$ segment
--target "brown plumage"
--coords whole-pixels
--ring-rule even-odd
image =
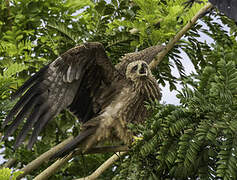
[[[75,47],[67,51],[50,64],[42,69],[27,81],[16,92],[13,97],[15,98],[21,96],[20,100],[15,105],[8,115],[3,125],[6,129],[4,139],[8,138],[17,128],[22,121],[26,118],[26,122],[18,135],[15,144],[15,149],[24,141],[29,131],[33,129],[32,134],[29,139],[28,148],[32,148],[39,134],[48,121],[60,113],[63,109],[67,108],[77,116],[79,121],[83,123],[81,132],[55,156],[61,156],[73,151],[78,145],[82,145],[85,151],[100,142],[115,137],[126,143],[130,143],[132,135],[127,129],[127,122],[143,122],[148,113],[144,105],[144,101],[152,101],[161,98],[159,87],[149,68],[149,64],[152,60],[163,48],[163,46],[154,46],[139,52],[126,54],[121,60],[119,64],[114,67],[111,63],[106,54],[103,47],[100,43],[94,42]],[[10,126],[5,126],[11,121]]]

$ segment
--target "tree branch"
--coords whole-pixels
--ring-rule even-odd
[[[14,158],[9,159],[6,163],[5,163],[1,166],[5,168],[10,168],[15,164],[17,160]]]
[[[34,178],[33,180],[45,180],[47,179],[59,169],[73,157],[72,153],[71,153],[63,158],[59,159],[50,166],[45,170]]]
[[[49,178],[52,175],[66,163],[75,155],[80,154],[82,154],[82,153],[82,149],[79,149],[76,153],[72,153],[68,155],[63,158],[59,159],[46,169],[41,173],[34,178],[34,180],[45,180]],[[109,146],[105,147],[95,147],[90,149],[84,153],[83,154],[92,154],[98,153],[113,152],[119,152],[123,151],[125,152],[129,150],[130,149],[126,146]]]
[[[48,151],[39,156],[39,157],[28,164],[22,169],[20,170],[23,171],[23,174],[20,174],[17,178],[18,180],[23,177],[30,173],[32,171],[37,168],[44,162],[50,159],[50,157],[51,157],[62,148],[69,142],[74,138],[72,136],[70,137],[65,140]]]
[[[167,45],[165,49],[157,55],[156,59],[155,59],[150,63],[150,67],[151,69],[155,69],[158,65],[163,59],[165,56],[174,46],[182,37],[196,22],[202,15],[206,13],[209,9],[213,7],[214,6],[210,3],[206,3],[208,4],[202,8],[190,21],[190,22],[185,25],[176,35]]]
[[[89,176],[77,179],[75,180],[93,180],[97,178],[106,170],[116,161],[121,157],[119,156],[121,156],[127,153],[128,152],[120,152],[117,154],[115,154],[112,156],[107,160],[98,168],[90,175]]]

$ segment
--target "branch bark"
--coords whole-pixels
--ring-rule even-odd
[[[59,159],[46,169],[41,173],[34,178],[34,180],[45,180],[49,178],[52,175],[66,163],[71,159],[74,155],[81,154],[82,150],[78,150],[76,153],[72,153],[67,156],[66,156],[63,158]],[[121,151],[125,152],[129,150],[130,149],[126,146],[109,146],[105,147],[95,147],[90,149],[84,153],[82,154],[93,154],[97,153],[114,152],[121,152]],[[51,154],[50,158],[52,156]]]
[[[127,153],[128,152],[120,152],[117,154],[115,154],[112,156],[106,161],[90,175],[89,176],[77,179],[75,180],[93,180],[97,178],[106,170],[116,161],[121,157],[119,156],[121,156]]]
[[[165,56],[174,46],[182,37],[197,21],[197,20],[211,8],[214,6],[210,3],[206,3],[208,4],[202,8],[190,21],[190,22],[185,25],[176,35],[167,45],[165,49],[157,55],[157,57],[150,63],[150,67],[151,69],[155,69],[163,59]]]
[[[69,142],[71,142],[69,141],[74,138],[71,135],[71,137],[70,137],[54,147],[48,151],[44,153],[36,159],[31,162],[24,167],[24,168],[20,170],[23,171],[23,174],[20,174],[17,178],[17,180],[18,180],[23,177],[30,173],[32,171],[37,168],[44,162],[49,160],[50,158],[51,157],[62,148]]]
[[[15,164],[17,160],[15,158],[11,158],[13,159],[10,159],[5,163],[1,166],[5,168],[10,168]]]
[[[34,178],[33,180],[46,180],[59,169],[73,157],[72,153],[70,154],[65,157],[61,159],[59,159],[50,166],[45,170]]]

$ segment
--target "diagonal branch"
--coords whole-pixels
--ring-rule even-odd
[[[63,158],[59,159],[50,166],[45,170],[34,178],[33,180],[46,180],[52,175],[66,163],[73,157],[72,153],[70,153],[70,154],[66,156]]]
[[[41,173],[34,178],[34,180],[45,180],[49,178],[52,175],[66,163],[75,155],[78,154],[82,154],[81,151],[82,153],[82,149],[79,149],[76,153],[72,153],[68,155],[63,158],[59,159],[46,169]],[[93,154],[97,153],[114,152],[123,152],[122,154],[126,153],[129,149],[127,146],[108,146],[106,147],[95,147],[90,149],[84,153],[83,154]],[[102,169],[98,171],[95,173],[98,175],[100,175],[99,172],[102,172],[111,165],[107,164],[109,165],[104,165],[104,168],[100,168]],[[119,158],[116,159],[114,156],[113,160],[115,161]],[[110,160],[110,161],[112,165],[112,160]],[[97,175],[92,175],[95,176]]]
[[[106,170],[116,161],[121,157],[119,156],[121,156],[127,153],[128,152],[120,152],[117,154],[115,154],[112,156],[107,160],[98,168],[90,175],[89,176],[77,179],[75,180],[95,180],[97,178]]]
[[[10,159],[5,163],[0,167],[9,168],[10,168],[16,163],[17,159],[16,158],[12,158]]]
[[[23,174],[21,174],[16,178],[18,179],[22,179],[20,178],[24,177],[32,171],[38,168],[42,163],[46,162],[55,154],[61,149],[69,142],[71,141],[73,137],[71,136],[65,140],[48,151],[44,153],[36,159],[31,162],[24,167],[24,168],[20,170],[23,171]],[[92,148],[84,154],[105,153],[106,152],[116,152],[127,151],[129,150],[127,146],[108,146],[106,147],[98,147]],[[63,164],[69,160],[65,159],[63,160],[65,161],[59,161],[53,166],[58,168],[62,166],[58,166],[59,164]],[[76,154],[74,155],[81,154],[79,151],[75,153]],[[52,167],[50,170],[52,171]],[[71,156],[70,160],[72,158]],[[68,156],[67,158],[69,158]]]
[[[159,53],[155,59],[150,63],[150,67],[151,69],[155,69],[163,59],[166,55],[175,45],[182,37],[197,21],[197,20],[211,8],[214,6],[210,3],[206,3],[208,4],[202,8],[190,21],[190,22],[185,25],[176,35],[172,40],[170,40],[165,49]]]
[[[74,138],[72,136],[70,137],[65,140],[48,151],[39,156],[39,157],[28,164],[22,169],[20,170],[23,171],[23,174],[21,174],[16,178],[19,179],[25,176],[35,169],[37,168],[43,163],[47,161],[57,152],[61,149],[69,142]]]

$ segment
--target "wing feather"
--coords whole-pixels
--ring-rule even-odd
[[[35,97],[31,99],[32,100],[28,102],[21,110],[17,115],[13,122],[10,125],[7,129],[4,137],[4,141],[8,136],[12,135],[19,125],[24,119],[25,118],[29,115],[30,110],[34,108],[35,104],[38,102],[39,98],[40,97]]]
[[[93,96],[100,87],[103,82],[112,82],[115,76],[119,74],[106,55],[103,46],[99,43],[88,43],[83,45],[70,49],[48,65],[43,68],[33,76],[20,87],[13,96],[14,98],[22,96],[10,112],[5,120],[4,125],[5,127],[9,122],[14,121],[6,128],[6,132],[4,137],[5,141],[9,136],[13,134],[21,122],[26,118],[26,122],[16,138],[15,147],[16,148],[24,141],[29,131],[34,130],[29,141],[28,148],[31,148],[36,140],[39,134],[48,121],[54,117],[64,109],[68,107],[73,112],[75,112],[79,119],[84,122],[88,121],[95,113],[93,110]]]
[[[30,87],[36,82],[40,81],[41,79],[42,81],[42,75],[44,74],[48,67],[48,65],[45,66],[41,69],[29,79],[13,94],[12,99],[15,99],[20,96]]]
[[[211,3],[218,8],[219,11],[224,13],[224,14],[230,18],[235,19],[233,20],[237,21],[237,13],[236,15],[237,7],[237,2],[234,0],[230,1],[232,0],[209,0],[210,4]]]
[[[53,118],[52,114],[49,112],[47,112],[47,113],[41,116],[40,118],[41,120],[36,122],[34,125],[34,129],[29,141],[28,145],[27,146],[28,149],[31,149],[36,141],[39,134],[43,128],[51,118]]]
[[[17,148],[25,139],[27,135],[27,134],[32,127],[35,122],[39,119],[40,115],[44,113],[48,107],[45,103],[44,105],[40,106],[39,105],[34,108],[34,110],[29,117],[21,130],[16,139],[16,141],[14,147],[15,148]]]
[[[7,123],[13,119],[13,118],[18,112],[21,108],[26,106],[26,105],[30,100],[35,95],[37,91],[36,92],[37,85],[35,85],[35,86],[30,89],[30,90],[25,93],[23,97],[19,100],[11,110],[7,116],[3,124],[3,129],[7,124]]]

